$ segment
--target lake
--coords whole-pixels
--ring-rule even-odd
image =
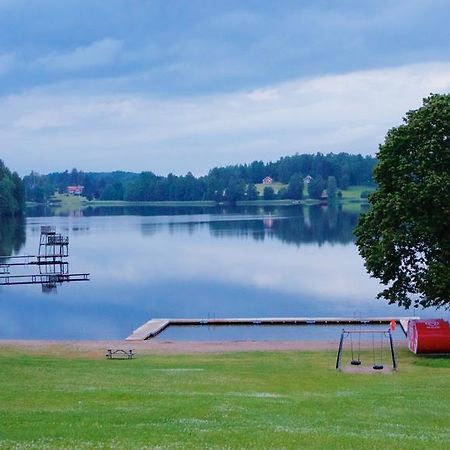
[[[46,293],[40,285],[4,286],[0,288],[0,339],[122,339],[150,318],[219,317],[342,316],[348,317],[413,315],[442,316],[443,312],[403,310],[375,298],[380,286],[367,275],[354,243],[353,229],[358,220],[360,205],[353,205],[350,210],[317,206],[212,207],[101,207],[63,213],[48,209],[30,208],[26,219],[2,219],[0,229],[0,252],[4,255],[37,254],[41,225],[49,225],[70,238],[69,261],[71,272],[89,272],[91,281],[65,283]],[[287,339],[336,337],[337,329],[320,327],[266,327],[189,327],[167,329],[157,339]]]

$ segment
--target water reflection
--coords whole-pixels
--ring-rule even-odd
[[[145,221],[142,225],[142,232],[146,235],[151,235],[166,227],[173,233],[178,231],[192,233],[207,226],[212,236],[226,238],[232,237],[243,238],[252,238],[256,241],[263,241],[267,239],[278,239],[285,243],[299,246],[306,243],[314,243],[320,246],[326,243],[333,243],[348,244],[354,242],[353,230],[357,223],[359,214],[337,206],[332,208],[317,205],[309,207],[294,206],[290,207],[276,207],[231,209],[225,210],[210,210],[208,214],[202,214],[180,215],[158,216],[157,222]]]
[[[0,259],[0,286],[27,285],[38,284],[42,286],[42,293],[54,293],[58,285],[66,282],[77,281],[88,281],[88,274],[75,274],[69,273],[69,265],[67,260],[69,252],[69,238],[56,232],[56,228],[45,225],[40,226],[40,234],[38,250],[37,254],[33,255],[29,253],[20,255],[3,255]]]
[[[88,207],[73,211],[56,209],[42,206],[30,208],[27,214],[31,217],[53,217],[57,216],[74,218],[85,217],[103,217],[126,216],[154,217],[155,221],[146,221],[142,223],[142,233],[146,235],[152,235],[166,227],[172,232],[182,231],[191,234],[207,225],[213,237],[232,237],[245,238],[250,237],[257,241],[273,238],[278,239],[285,243],[299,245],[306,243],[315,243],[319,245],[326,243],[334,243],[347,244],[354,242],[353,230],[357,223],[361,208],[358,204],[350,210],[340,205],[329,207],[321,205],[307,206],[269,206],[214,206],[210,207],[196,206],[126,206]]]
[[[46,296],[25,286],[0,288],[0,338],[80,339],[99,339],[124,338],[149,318],[176,317],[350,316],[403,315],[404,311],[375,298],[379,288],[376,281],[368,277],[353,242],[352,230],[358,219],[358,211],[337,208],[332,210],[317,206],[308,208],[271,206],[231,208],[166,207],[92,208],[75,215],[39,217],[30,211],[26,226],[28,240],[20,252],[32,251],[42,225],[50,225],[70,236],[72,265],[91,273],[91,282],[63,285],[55,296]]]
[[[296,215],[292,216],[288,215],[277,215],[278,211],[265,215],[262,220],[226,221],[213,221],[209,224],[212,235],[218,237],[228,236],[251,237],[258,241],[262,241],[268,238],[276,238],[285,243],[299,245],[307,243],[314,243],[320,246],[325,243],[333,243],[348,244],[354,242],[353,230],[358,220],[358,214],[347,212],[341,208],[328,208],[320,206],[313,206],[306,208],[299,208]]]
[[[0,220],[0,256],[9,256],[14,253],[18,253],[24,245],[26,240],[25,225],[25,217],[2,217]]]

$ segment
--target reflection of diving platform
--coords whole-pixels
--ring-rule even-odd
[[[48,274],[28,275],[6,276],[0,276],[0,285],[14,285],[37,284],[47,284],[60,283],[74,281],[89,281],[89,274],[83,273],[78,274]]]
[[[289,317],[287,318],[225,318],[203,319],[188,318],[184,319],[153,319],[147,322],[133,332],[126,340],[146,340],[154,337],[170,326],[239,326],[243,325],[247,326],[258,325],[286,326],[303,325],[377,325],[390,324],[392,320],[400,324],[405,334],[408,321],[418,319],[418,317],[398,317],[350,318],[322,317],[318,318],[296,317]]]

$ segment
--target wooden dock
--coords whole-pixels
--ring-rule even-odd
[[[400,324],[406,336],[407,325],[409,320],[420,319],[417,317],[403,317],[399,318],[387,317],[356,318],[328,317],[288,317],[286,318],[216,318],[200,319],[196,318],[156,319],[152,319],[147,322],[138,328],[129,336],[125,339],[132,341],[149,339],[154,337],[170,326],[238,326],[243,325],[247,326],[254,325],[274,325],[278,326],[289,325],[370,325],[390,324],[393,319]]]

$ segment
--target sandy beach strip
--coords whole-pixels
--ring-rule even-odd
[[[171,341],[153,340],[139,341],[111,340],[15,340],[1,339],[0,348],[6,348],[19,350],[32,353],[59,354],[74,354],[96,356],[104,356],[107,349],[122,349],[127,350],[131,349],[137,354],[163,354],[167,353],[174,354],[241,352],[256,351],[315,351],[322,350],[337,351],[339,344],[338,340],[329,341],[319,340],[294,340],[286,341],[268,340],[210,341]],[[402,341],[395,341],[395,348],[402,347],[407,344]],[[362,347],[369,347],[369,343],[364,343]]]

